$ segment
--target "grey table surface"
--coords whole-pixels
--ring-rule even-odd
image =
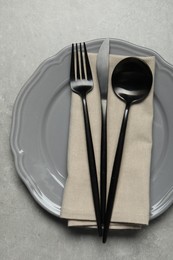
[[[126,0],[122,1],[118,0],[87,0],[48,0],[0,0],[0,153],[1,157],[0,168],[0,260],[61,259],[158,259],[172,259],[173,249],[173,206],[157,219],[151,222],[149,226],[140,231],[122,232],[115,232],[104,246],[94,232],[77,230],[75,231],[67,228],[66,223],[43,210],[33,199],[25,186],[19,178],[15,169],[14,163],[9,144],[9,140],[13,105],[19,90],[43,60],[55,54],[64,47],[74,42],[86,41],[92,39],[109,37],[126,40],[139,45],[153,49],[159,53],[167,62],[173,63],[173,36],[172,32],[173,24],[173,2],[169,0],[165,1],[157,0]]]

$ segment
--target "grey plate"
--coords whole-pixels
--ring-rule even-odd
[[[48,59],[41,64],[19,93],[14,106],[10,141],[12,150],[14,155],[17,172],[28,188],[35,200],[45,209],[56,216],[60,215],[64,187],[67,174],[67,146],[69,122],[70,102],[69,74],[70,54],[70,46],[65,48],[56,55]],[[156,59],[154,113],[153,144],[151,174],[150,200],[151,204],[150,219],[155,218],[166,210],[173,203],[173,162],[172,158],[173,150],[173,134],[172,130],[173,124],[173,118],[172,114],[173,108],[173,104],[172,100],[173,94],[173,67],[162,59],[157,53],[151,50],[143,48],[121,40],[110,39],[110,54],[147,56],[154,55]],[[97,53],[103,40],[104,39],[100,39],[87,42],[88,51]]]

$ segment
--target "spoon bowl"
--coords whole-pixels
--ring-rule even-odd
[[[118,64],[115,68],[112,75],[112,85],[114,93],[121,99],[125,102],[129,104],[136,103],[138,103],[144,100],[148,95],[151,89],[152,83],[152,74],[150,69],[148,65],[143,61],[137,58],[130,57],[125,59],[124,59],[118,63]]]

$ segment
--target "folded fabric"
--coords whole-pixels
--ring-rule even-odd
[[[132,106],[129,116],[122,160],[119,178],[110,227],[111,229],[130,228],[138,228],[149,223],[149,217],[150,207],[149,203],[150,167],[152,143],[153,100],[153,93],[154,83],[148,96],[143,102]],[[71,103],[71,110],[68,149],[68,175],[65,186],[61,211],[61,218],[68,219],[68,226],[96,227],[95,217],[90,180],[86,144],[82,105],[81,98],[76,94],[72,92]],[[109,62],[108,104],[107,115],[107,191],[109,187],[115,153],[125,106],[125,103],[118,99],[113,92],[111,84],[111,76],[114,68],[125,56],[110,55]],[[100,95],[96,69],[96,64],[97,54],[89,54],[94,83],[94,89],[87,96],[88,105],[91,128],[95,154],[96,163],[98,178],[98,183],[100,178],[100,158],[101,126],[101,114]],[[138,57],[147,63],[151,69],[154,77],[155,57]]]

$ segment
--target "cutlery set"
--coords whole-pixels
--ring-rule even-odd
[[[116,65],[113,71],[111,81],[113,90],[116,96],[126,104],[117,146],[113,165],[108,197],[106,199],[107,189],[106,191],[107,183],[107,131],[106,127],[107,123],[107,103],[108,85],[109,63],[109,38],[103,41],[98,54],[96,66],[99,85],[100,89],[101,109],[101,116],[102,120],[101,125],[101,143],[100,166],[100,197],[99,192],[97,174],[93,144],[86,96],[94,87],[91,69],[85,43],[76,45],[72,44],[71,55],[70,82],[71,90],[80,96],[82,104],[85,129],[86,144],[91,185],[93,201],[98,231],[99,236],[103,236],[103,243],[106,242],[110,224],[115,197],[122,157],[128,119],[128,117],[131,105],[141,102],[147,97],[151,89],[153,79],[151,70],[145,62],[137,58],[129,57],[122,60]]]

